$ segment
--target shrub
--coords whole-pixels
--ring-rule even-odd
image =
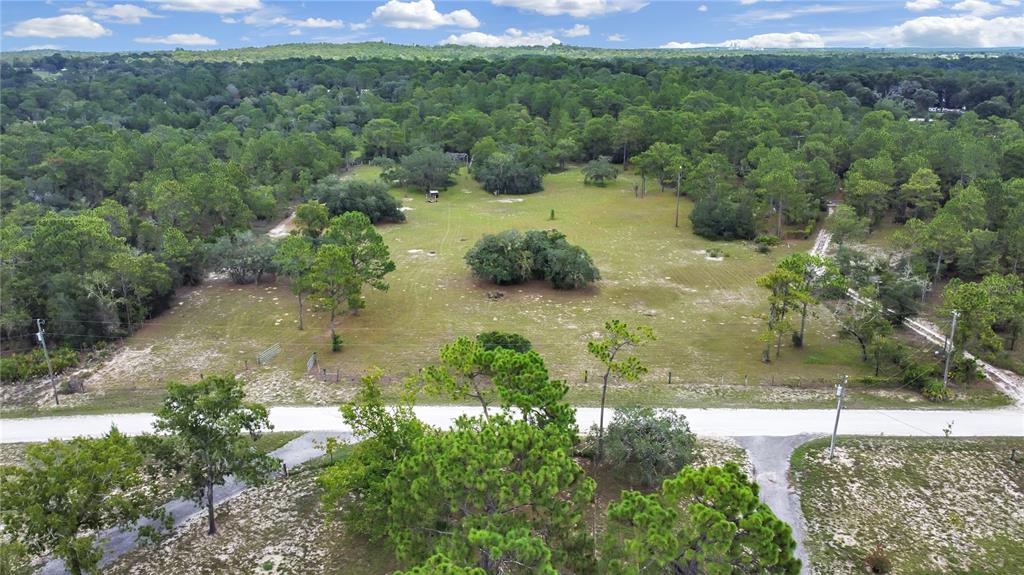
[[[929,379],[924,385],[922,389],[923,396],[930,401],[937,402],[947,401],[952,399],[952,392],[943,382],[937,379]]]
[[[483,236],[466,255],[465,260],[477,277],[501,285],[515,284],[524,282],[531,278],[533,261],[532,254],[526,249],[524,236],[515,230]]]
[[[584,287],[588,284],[600,279],[600,274],[589,255],[584,249],[577,246],[570,245],[563,240],[562,244],[547,251],[545,258],[546,262],[545,277],[552,285],[556,289],[572,290]]]
[[[669,410],[657,410],[647,407],[633,407],[617,410],[612,421],[607,428],[605,442],[606,461],[620,472],[631,484],[649,487],[674,474],[693,461],[696,440],[684,416]]]
[[[557,289],[577,289],[600,279],[599,271],[586,251],[567,242],[564,235],[556,230],[530,231],[525,234],[511,230],[497,234],[484,236],[465,256],[466,261],[477,277],[501,285],[519,284],[532,279],[544,279]]]
[[[41,349],[35,349],[30,352],[15,354],[0,359],[0,382],[5,383],[30,379],[48,374],[48,369],[44,354]],[[77,364],[79,360],[79,353],[67,347],[59,347],[49,351],[55,375]]]
[[[332,334],[331,338],[331,342],[332,352],[340,352],[343,347],[343,339],[340,335],[336,334]]]
[[[387,187],[382,182],[369,182],[352,179],[343,179],[337,176],[328,176],[312,186],[307,194],[307,199],[314,199],[327,206],[332,217],[353,211],[364,213],[374,224],[384,222],[405,222],[405,215],[400,209],[400,204],[388,191]]]
[[[526,353],[532,349],[532,345],[530,341],[521,335],[515,333],[494,331],[490,331],[479,334],[476,339],[479,344],[488,352],[497,348],[502,348],[507,349],[521,353]]]
[[[892,563],[887,553],[882,545],[878,544],[872,552],[866,557],[865,561],[870,572],[878,574],[887,574],[892,572]]]
[[[613,166],[610,162],[610,158],[606,156],[601,156],[589,162],[583,167],[582,172],[584,175],[584,183],[604,186],[607,181],[616,179],[618,176],[618,169]]]

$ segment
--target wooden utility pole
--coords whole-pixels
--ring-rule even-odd
[[[680,209],[681,189],[681,179],[682,167],[680,164],[677,174],[676,197],[675,220],[675,227],[679,228],[679,213]]]
[[[51,385],[55,404],[59,406],[59,399],[51,361],[48,354],[43,327],[44,320],[40,319],[36,319],[38,331],[37,334],[37,338],[41,345],[48,368]]]
[[[948,379],[951,357],[955,347],[954,339],[957,322],[959,315],[959,311],[953,309],[952,316],[951,332],[945,346],[946,355],[943,376],[943,380],[944,386],[948,386]]]
[[[837,411],[829,451],[829,460],[833,460],[836,442],[839,419],[843,407],[844,393],[844,388],[848,381],[848,376],[844,376],[843,384],[838,385],[836,390],[837,398]]]

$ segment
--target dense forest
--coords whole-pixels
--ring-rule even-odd
[[[413,57],[387,53],[342,59],[253,57],[241,49],[235,57],[187,52],[73,57],[51,54],[32,59],[6,59],[1,66],[2,210],[0,332],[6,349],[28,346],[40,317],[54,339],[75,347],[126,334],[166,306],[176,287],[200,282],[225,244],[254,241],[246,232],[255,222],[281,215],[285,206],[319,196],[325,180],[355,162],[377,161],[391,174],[438,169],[422,150],[468,153],[474,175],[490,190],[521,194],[539,189],[541,174],[604,157],[664,188],[682,180],[682,192],[695,202],[694,231],[713,239],[751,239],[759,235],[808,235],[838,192],[850,207],[834,225],[850,236],[888,221],[904,224],[905,259],[890,264],[925,282],[954,277],[969,283],[993,274],[1020,273],[1024,253],[1024,67],[1019,56],[941,58],[904,55],[771,54],[604,57],[563,49],[501,53],[453,49],[459,57],[414,58],[423,48],[408,48]],[[857,262],[846,261],[844,271],[854,274]],[[446,179],[452,166],[439,167]]]

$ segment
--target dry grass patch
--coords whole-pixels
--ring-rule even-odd
[[[843,438],[837,448],[834,461],[828,461],[828,439],[813,441],[797,449],[792,458],[792,470],[807,525],[807,547],[816,573],[865,573],[865,557],[881,542],[892,561],[894,574],[976,573],[1015,575],[1024,572],[1024,449],[1024,438]],[[1010,460],[1013,449],[1017,450],[1018,460]]]

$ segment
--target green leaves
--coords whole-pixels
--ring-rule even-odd
[[[365,284],[384,292],[389,288],[383,277],[395,269],[387,246],[366,215],[359,212],[348,212],[332,219],[322,238],[323,244],[318,248],[313,260],[308,282],[315,299],[330,312],[333,335],[335,315],[344,301],[350,311],[356,312],[366,305],[361,293]]]
[[[634,354],[623,357],[620,353],[640,346],[645,343],[656,339],[651,328],[647,326],[641,326],[631,327],[619,320],[609,320],[604,325],[604,330],[600,339],[590,341],[587,345],[588,352],[604,365],[609,372],[617,378],[630,382],[634,382],[647,373],[647,369]]]
[[[610,574],[659,573],[663,572],[720,574],[749,573],[799,574],[801,562],[793,556],[796,545],[789,526],[777,518],[767,506],[759,500],[757,484],[750,481],[732,461],[723,467],[686,468],[663,483],[660,492],[648,495],[626,490],[620,500],[609,506],[609,526],[605,541],[602,563]]]
[[[245,402],[243,384],[232,376],[209,376],[195,384],[170,383],[163,405],[157,413],[154,428],[159,435],[146,436],[144,441],[163,473],[174,479],[176,495],[201,503],[206,499],[209,514],[210,534],[215,531],[212,492],[214,485],[222,485],[228,476],[232,475],[252,485],[259,485],[281,464],[277,459],[259,452],[253,443],[264,431],[272,429],[266,408],[259,404]]]
[[[392,493],[389,534],[401,557],[415,561],[441,551],[461,565],[480,565],[489,573],[551,572],[550,567],[581,560],[578,539],[586,531],[582,513],[594,495],[594,483],[571,457],[571,438],[562,431],[499,415],[486,419],[460,418],[450,432],[424,435],[386,481]]]
[[[55,554],[72,573],[95,573],[103,552],[99,544],[99,532],[114,527],[130,528],[140,517],[151,517],[168,526],[168,520],[153,498],[152,485],[142,474],[143,454],[132,440],[113,427],[105,436],[93,439],[81,437],[65,442],[55,440],[27,448],[25,467],[6,467],[0,470],[0,497],[3,501],[0,518],[5,533],[35,555]]]

